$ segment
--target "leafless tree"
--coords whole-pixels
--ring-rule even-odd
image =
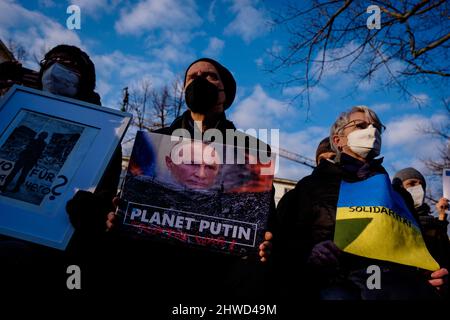
[[[123,145],[133,141],[137,129],[151,132],[159,128],[168,126],[174,119],[180,115],[184,108],[184,91],[180,80],[176,79],[170,86],[164,86],[160,88],[154,88],[149,80],[143,80],[138,85],[124,88],[123,93],[123,97],[120,106],[121,110],[129,112],[133,114],[133,119],[130,130],[128,130],[127,136],[124,140]]]
[[[277,50],[270,52],[273,61],[266,69],[280,76],[275,82],[284,86],[296,85],[305,88],[294,99],[302,97],[306,94],[309,109],[311,88],[320,83],[326,71],[339,66],[339,72],[351,73],[356,76],[355,88],[362,81],[372,81],[376,78],[378,87],[395,87],[411,98],[416,99],[408,90],[408,81],[413,79],[417,81],[433,81],[439,85],[446,85],[450,76],[449,54],[450,24],[449,14],[450,2],[445,0],[374,0],[370,1],[350,0],[313,0],[305,2],[288,3],[283,11],[274,13],[274,23],[276,27],[285,28],[289,38],[286,50],[281,51]],[[381,29],[368,29],[367,21],[371,14],[366,12],[369,5],[377,5],[381,11]],[[380,82],[377,76],[381,72],[385,78]],[[281,75],[283,70],[287,71],[287,75]],[[423,101],[415,100],[418,105]]]
[[[170,115],[170,98],[168,86],[164,86],[160,91],[152,91],[152,111],[153,115],[152,119],[155,121],[152,124],[153,127],[158,128],[166,127],[168,119]]]
[[[140,84],[133,88],[129,94],[129,110],[133,115],[133,121],[132,125],[136,127],[139,130],[146,130],[150,131],[154,129],[150,124],[148,117],[149,107],[151,103],[152,91],[152,86],[150,80],[143,80]]]
[[[182,78],[176,78],[172,83],[172,97],[171,95],[173,111],[173,117],[176,118],[181,115],[181,113],[183,110],[185,105],[184,104],[184,94],[183,83],[181,79]]]
[[[424,133],[429,135],[442,141],[442,146],[440,150],[436,150],[439,154],[438,160],[425,160],[425,163],[428,169],[435,175],[441,176],[443,168],[450,168],[450,123],[445,123],[441,124],[433,124],[429,126],[423,130]],[[450,106],[448,101],[443,101],[449,117],[450,119]]]
[[[421,159],[430,173],[427,177],[431,180],[441,181],[444,168],[450,168],[450,121],[445,123],[430,123],[427,127],[420,128],[423,133],[433,139],[437,139],[441,142],[440,147],[436,150],[436,154],[431,155],[427,158]],[[436,203],[441,196],[441,194],[437,195],[432,193],[432,190],[429,189],[427,193],[427,197],[432,203]],[[447,113],[448,120],[450,118],[450,101],[443,99],[443,105]]]

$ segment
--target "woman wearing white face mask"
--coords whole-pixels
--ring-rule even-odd
[[[408,167],[397,172],[394,177],[393,184],[400,184],[411,196],[420,223],[423,230],[424,238],[428,248],[433,256],[434,256],[441,266],[449,267],[450,261],[450,244],[447,232],[449,222],[445,218],[445,216],[439,216],[439,218],[432,216],[430,206],[424,202],[426,191],[426,181],[423,175],[417,170],[411,167]],[[444,198],[441,198],[436,206],[443,205],[448,208],[448,200]]]
[[[381,164],[383,159],[377,157],[381,150],[381,135],[384,127],[375,112],[364,106],[357,106],[341,114],[330,129],[330,139],[332,148],[336,153],[335,164],[323,160],[314,170],[312,174],[299,181],[295,188],[284,196],[278,204],[276,221],[273,234],[273,260],[276,274],[280,274],[279,284],[293,290],[303,290],[304,296],[310,299],[315,294],[318,299],[344,300],[387,299],[432,299],[437,297],[438,290],[434,290],[429,284],[438,288],[444,284],[443,278],[448,274],[447,269],[440,269],[431,274],[431,279],[412,266],[366,258],[371,255],[362,256],[343,252],[333,243],[338,205],[341,198],[341,186],[345,184],[364,187],[364,182],[370,179],[384,182],[378,186],[386,190],[363,190],[364,194],[374,195],[367,203],[359,204],[365,207],[374,205],[385,206],[387,202],[372,203],[372,199],[379,199],[379,194],[394,194],[395,199],[401,198],[392,189],[389,178],[378,179],[388,174]],[[380,290],[369,290],[366,285],[368,265],[378,265],[381,269],[382,286]],[[386,233],[394,233],[396,229],[386,229]],[[406,191],[400,192],[402,198]],[[285,292],[293,292],[284,288]]]

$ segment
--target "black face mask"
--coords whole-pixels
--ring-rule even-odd
[[[225,90],[220,90],[213,84],[204,78],[202,77],[196,77],[186,88],[185,93],[185,97],[186,103],[190,110],[196,113],[205,114],[209,110],[213,108],[217,103],[219,91],[223,91]]]

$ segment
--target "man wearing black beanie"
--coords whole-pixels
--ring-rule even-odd
[[[145,274],[151,277],[147,279],[141,278],[139,284],[144,285],[149,283],[158,290],[160,296],[170,293],[171,301],[181,301],[180,298],[188,296],[192,299],[212,299],[217,302],[218,297],[223,298],[255,298],[259,294],[263,294],[264,285],[263,281],[267,266],[260,263],[257,253],[244,259],[226,254],[182,248],[140,239],[138,241],[122,238],[118,243],[116,253],[122,274],[130,274],[134,270],[146,270]],[[245,136],[246,145],[253,145],[263,148],[268,146],[257,139],[237,130],[233,123],[226,118],[225,112],[233,103],[236,93],[236,82],[230,71],[218,62],[209,58],[201,58],[190,64],[186,70],[184,80],[185,99],[188,109],[179,117],[174,120],[170,126],[156,130],[155,133],[172,135],[175,130],[182,129],[187,130],[192,138],[196,139],[194,131],[204,133],[209,129],[216,129],[225,137],[228,130],[234,133],[237,138]],[[133,282],[123,283],[124,276],[113,283],[117,288],[121,287],[130,290],[134,289]],[[112,231],[117,224],[114,213],[108,215],[107,228]],[[275,204],[272,198],[271,212],[275,212]],[[250,144],[252,139],[256,139],[256,144]]]

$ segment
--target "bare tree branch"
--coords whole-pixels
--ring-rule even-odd
[[[335,64],[339,71],[356,75],[359,81],[370,80],[376,75],[379,87],[395,87],[407,96],[412,96],[408,89],[409,79],[416,79],[429,82],[431,77],[442,79],[441,84],[444,88],[450,73],[449,55],[450,3],[444,0],[400,0],[396,1],[384,0],[373,0],[370,4],[378,5],[382,13],[381,29],[368,30],[366,24],[366,2],[349,0],[333,1],[313,0],[309,2],[294,3],[287,6],[286,14],[278,14],[274,21],[278,27],[287,29],[289,39],[284,51],[268,51],[273,64],[265,70],[275,75],[275,83],[284,87],[291,85],[305,87],[294,99],[305,95],[308,112],[311,104],[310,97],[311,89],[327,79],[330,73],[325,73]],[[386,71],[384,77],[380,77],[380,70]],[[359,82],[355,77],[355,84]]]

